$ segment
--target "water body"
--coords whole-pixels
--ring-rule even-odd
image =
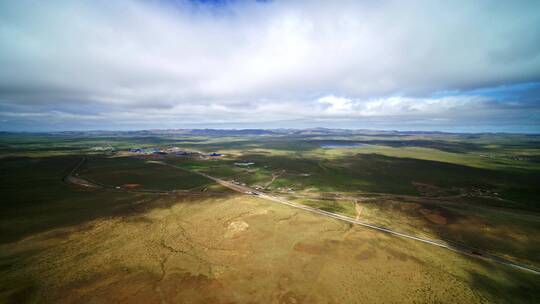
[[[321,148],[330,149],[343,149],[352,148],[367,147],[368,145],[369,144],[359,143],[333,143],[329,144],[320,144]]]

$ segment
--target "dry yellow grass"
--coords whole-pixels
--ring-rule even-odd
[[[480,303],[494,298],[474,285],[474,273],[497,278],[497,282],[504,284],[511,279],[509,272],[499,270],[500,266],[488,264],[423,244],[401,239],[286,207],[249,196],[233,195],[225,198],[211,197],[204,198],[166,197],[129,215],[97,220],[74,227],[59,229],[37,235],[0,247],[0,258],[12,261],[10,267],[1,269],[3,284],[2,301],[32,301],[51,303],[387,303],[406,302],[429,303]]]

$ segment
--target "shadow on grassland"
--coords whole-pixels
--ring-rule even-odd
[[[497,251],[509,254],[526,251],[525,258],[529,254],[536,252],[535,242],[514,239],[509,237],[519,234],[509,232],[523,232],[523,221],[516,220],[521,213],[509,214],[523,210],[536,217],[538,207],[534,205],[535,199],[539,194],[534,181],[538,173],[483,169],[441,162],[406,158],[399,158],[373,154],[361,154],[331,159],[314,159],[297,156],[271,156],[260,153],[242,156],[256,163],[258,167],[267,167],[274,171],[286,170],[271,186],[276,187],[293,187],[296,191],[308,188],[315,188],[320,191],[337,192],[372,192],[396,195],[417,195],[418,201],[404,204],[411,205],[419,203],[415,210],[401,209],[403,203],[398,198],[399,211],[418,218],[417,222],[420,226],[423,220],[427,223],[423,226],[415,227],[410,233],[417,233],[423,229],[429,229],[438,238],[462,242],[469,246],[489,250],[495,247]],[[470,277],[474,287],[494,300],[498,299],[503,302],[527,302],[538,294],[538,277],[501,265],[475,259],[486,271],[470,271]],[[506,192],[523,190],[526,194],[519,201],[513,202],[501,200],[480,200],[474,196],[466,196],[464,200],[456,196],[452,201],[451,207],[456,208],[462,212],[452,212],[444,206],[430,205],[424,205],[421,199],[435,199],[421,196],[412,182],[423,183],[439,187],[457,195],[464,191],[466,195],[483,190],[494,190],[504,196]],[[315,207],[333,212],[343,213],[342,207],[331,200],[327,201],[318,200]],[[438,215],[444,218],[446,224],[434,224],[425,220],[425,215]],[[482,222],[477,219],[479,215],[484,216],[482,209],[474,209],[460,208],[459,206],[483,207],[491,211]],[[486,232],[482,230],[485,224],[501,229]],[[495,207],[506,207],[500,212]],[[510,228],[505,234],[502,227]],[[484,240],[485,234],[493,236]],[[534,227],[528,227],[527,231],[534,230]],[[404,222],[408,222],[407,217],[403,217]],[[461,229],[453,229],[461,225]],[[395,220],[394,216],[388,218]]]
[[[290,187],[298,189],[307,188],[314,188],[324,192],[340,191],[347,192],[374,192],[401,195],[420,195],[415,183],[421,183],[435,186],[448,190],[448,194],[461,194],[461,191],[494,191],[503,198],[507,198],[515,202],[514,207],[533,210],[540,210],[536,203],[540,198],[540,193],[535,182],[540,179],[540,173],[528,171],[519,171],[484,169],[461,165],[442,162],[408,158],[391,157],[378,154],[362,154],[350,155],[328,159],[302,157],[301,154],[276,156],[252,153],[244,155],[243,158],[255,162],[257,167],[263,167],[274,172],[285,172],[272,184],[278,187]]]
[[[33,234],[56,228],[78,225],[99,218],[132,215],[148,211],[153,208],[166,208],[181,200],[186,203],[199,201],[205,195],[199,195],[192,197],[188,194],[161,195],[155,194],[121,192],[101,189],[87,189],[63,183],[61,178],[78,163],[80,157],[74,156],[62,156],[60,157],[34,158],[5,158],[0,161],[0,193],[2,193],[2,202],[0,206],[0,243],[9,243]],[[232,192],[223,192],[224,196],[232,195]]]
[[[510,268],[480,260],[476,262],[486,271],[482,273],[475,271],[467,271],[470,278],[470,284],[473,289],[481,293],[491,303],[538,303],[538,298],[540,295],[540,280],[538,275],[522,271],[516,270]]]

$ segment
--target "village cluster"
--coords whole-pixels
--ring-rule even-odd
[[[199,152],[193,151],[188,151],[182,150],[176,146],[171,148],[160,149],[158,148],[130,148],[128,151],[132,153],[143,155],[151,155],[164,156],[168,155],[173,156],[187,157],[210,158],[221,157],[225,154],[214,152],[207,154]]]

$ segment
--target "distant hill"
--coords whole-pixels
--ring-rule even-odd
[[[8,136],[11,134],[18,134],[60,136],[100,136],[123,137],[130,137],[132,136],[141,137],[182,135],[203,136],[277,136],[281,135],[298,136],[317,136],[332,135],[337,136],[358,135],[387,136],[433,135],[454,134],[461,134],[459,133],[454,133],[435,131],[409,131],[354,129],[309,128],[301,129],[291,129],[287,128],[275,129],[212,129],[206,128],[204,129],[153,129],[147,130],[125,131],[96,130],[90,131],[75,131],[53,132],[0,132],[0,136]],[[484,133],[476,133],[479,135]]]

